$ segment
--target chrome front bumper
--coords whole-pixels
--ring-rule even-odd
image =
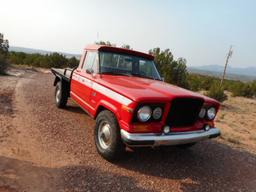
[[[151,146],[172,145],[176,145],[192,143],[220,136],[220,130],[217,128],[211,128],[211,129],[207,131],[203,130],[190,132],[179,132],[166,134],[146,133],[130,133],[126,131],[121,129],[121,135],[122,139],[127,145],[132,146]]]

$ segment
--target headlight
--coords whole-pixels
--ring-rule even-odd
[[[213,120],[215,118],[216,114],[216,109],[214,107],[210,107],[207,111],[207,116],[209,120]]]
[[[151,108],[148,106],[144,106],[140,108],[137,113],[137,117],[141,122],[145,122],[149,120],[151,118],[152,112]]]
[[[204,108],[203,107],[200,111],[199,116],[200,118],[204,118],[206,114],[206,109]]]
[[[157,120],[161,118],[162,114],[162,108],[158,107],[156,107],[153,111],[153,118]]]

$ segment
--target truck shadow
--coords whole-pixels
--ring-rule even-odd
[[[137,186],[136,181],[132,178],[116,174],[103,171],[97,168],[93,168],[88,166],[68,166],[57,168],[52,168],[39,166],[35,166],[32,162],[24,161],[16,159],[9,158],[4,156],[0,156],[0,191],[12,192],[25,191],[29,192],[36,191],[40,192],[41,191],[53,192],[60,191],[77,191],[75,192],[91,191],[133,191],[144,192],[149,191]]]
[[[68,112],[80,114],[86,114],[84,115],[89,116],[87,112],[86,112],[78,105],[72,100],[70,99],[67,104],[65,108],[63,109],[66,110]]]
[[[130,154],[128,160],[117,163],[117,165],[128,170],[132,170],[141,174],[173,180],[179,180],[181,185],[180,189],[183,191],[232,191],[233,188],[236,192],[242,189],[242,191],[254,191],[256,186],[256,155],[247,152],[234,149],[227,145],[219,143],[215,141],[207,141],[199,143],[190,149],[182,149],[174,147],[151,149],[140,149]]]
[[[154,150],[142,149],[130,154],[129,157],[114,165],[106,163],[104,168],[100,168],[83,165],[72,165],[53,168],[41,166],[37,166],[31,162],[0,156],[0,191],[3,189],[14,192],[19,191],[85,191],[130,191],[139,192],[150,191],[147,186],[140,187],[138,183],[138,178],[155,181],[153,187],[155,191],[169,191],[174,183],[178,183],[180,191],[255,191],[256,183],[256,156],[247,152],[236,150],[226,145],[211,141],[207,141],[199,144],[188,150],[182,150],[175,148],[162,148]],[[115,166],[120,167],[129,171],[129,176],[118,174],[118,172],[113,173],[109,170]],[[99,162],[104,161],[100,156],[96,156],[95,161]]]
[[[69,112],[81,114],[84,114],[88,116],[89,115],[78,106],[72,105],[68,105],[65,107],[65,111],[66,110]]]

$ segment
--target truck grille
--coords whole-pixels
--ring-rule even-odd
[[[171,106],[167,117],[166,124],[170,126],[171,127],[183,127],[190,126],[194,124],[198,118],[198,116],[202,106],[203,106],[204,100],[199,98],[178,98],[171,101]]]

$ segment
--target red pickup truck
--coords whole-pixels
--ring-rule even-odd
[[[75,69],[60,69],[52,68],[52,72],[55,76],[54,86],[56,86],[55,93],[55,98],[57,107],[62,108],[66,106],[69,96],[85,111],[93,118],[96,119],[95,134],[94,138],[97,150],[102,157],[108,160],[113,160],[119,157],[125,150],[126,146],[131,148],[148,146],[152,147],[164,145],[176,145],[184,147],[189,147],[199,141],[216,137],[220,135],[220,130],[214,126],[214,119],[219,108],[220,104],[215,100],[179,87],[163,82],[155,66],[154,57],[151,55],[132,50],[108,46],[96,45],[86,47],[81,58],[79,66]]]

